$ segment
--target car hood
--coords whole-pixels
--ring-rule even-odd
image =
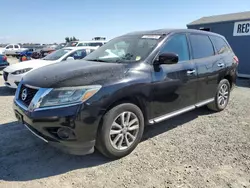
[[[44,88],[51,88],[66,87],[75,86],[92,85],[97,84],[102,85],[107,84],[115,80],[119,80],[125,76],[125,73],[128,68],[125,64],[115,63],[106,63],[89,61],[81,60],[76,60],[72,61],[67,61],[59,63],[52,64],[35,70],[24,76],[23,80],[24,84],[27,84],[33,86]]]
[[[36,60],[31,60],[18,63],[14,64],[13,64],[9,66],[4,69],[5,72],[9,72],[9,73],[13,72],[17,70],[19,70],[27,68],[33,68],[33,69],[41,67],[55,62],[51,61],[48,61],[40,59]]]

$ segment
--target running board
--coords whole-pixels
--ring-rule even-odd
[[[156,118],[152,119],[149,120],[149,124],[153,124],[158,123],[160,122],[171,118],[184,113],[195,109],[210,103],[214,101],[214,98],[213,98],[203,101],[191,106],[183,108],[184,109],[179,110],[163,115]]]
[[[200,107],[210,103],[214,101],[214,98],[213,98],[206,100],[199,103],[195,104],[195,107],[199,108]]]

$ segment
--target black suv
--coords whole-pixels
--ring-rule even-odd
[[[137,145],[142,137],[145,125],[158,123],[172,117],[205,105],[215,111],[221,111],[227,106],[231,90],[235,83],[238,60],[231,48],[223,36],[209,32],[194,30],[155,30],[150,31],[130,33],[116,38],[112,40],[87,56],[82,60],[71,62],[62,62],[46,66],[33,71],[25,76],[17,89],[14,101],[14,109],[16,116],[30,131],[43,140],[72,154],[83,154],[92,153],[95,147],[106,156],[112,158],[120,158],[130,153]]]

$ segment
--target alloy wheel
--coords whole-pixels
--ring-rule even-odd
[[[219,90],[218,97],[217,102],[218,100],[218,105],[223,108],[224,107],[227,105],[229,97],[229,88],[227,84],[222,84]]]
[[[111,126],[110,133],[110,140],[111,144],[115,149],[120,150],[125,150],[131,146],[135,141],[137,137],[139,131],[140,123],[139,125],[139,121],[138,117],[132,112],[126,111],[124,112],[123,112],[116,117]]]

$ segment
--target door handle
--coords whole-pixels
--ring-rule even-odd
[[[195,73],[197,71],[193,70],[188,70],[187,73],[187,75],[191,75]]]
[[[224,67],[226,65],[223,63],[218,63],[217,66],[220,67]]]

